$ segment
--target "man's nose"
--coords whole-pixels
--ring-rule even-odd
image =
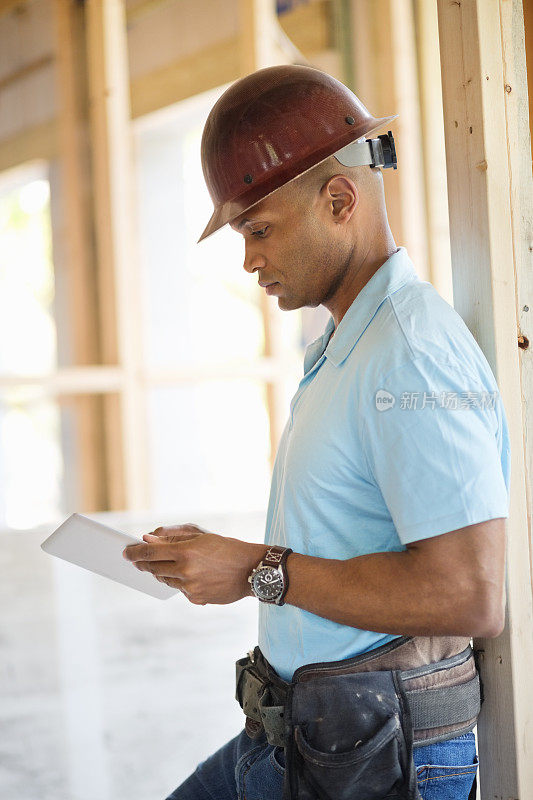
[[[245,247],[245,254],[243,266],[245,270],[252,274],[256,271],[263,268],[266,264],[266,261],[264,257],[258,253],[253,251],[254,250],[247,245]]]

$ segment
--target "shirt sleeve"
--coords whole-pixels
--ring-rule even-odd
[[[402,544],[424,539],[490,519],[509,516],[509,441],[504,409],[496,383],[486,386],[452,364],[436,362],[425,355],[388,373],[365,406],[361,429],[362,447],[372,479],[380,489]]]

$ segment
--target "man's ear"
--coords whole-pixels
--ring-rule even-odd
[[[323,198],[328,202],[328,209],[334,222],[342,224],[348,222],[353,214],[359,202],[359,192],[354,182],[348,177],[344,175],[337,175],[330,178],[324,185],[322,189]]]

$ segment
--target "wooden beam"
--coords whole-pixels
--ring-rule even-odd
[[[245,75],[260,68],[288,62],[287,55],[280,49],[278,35],[279,27],[275,0],[239,0],[240,26],[240,74]]]
[[[351,9],[355,82],[354,91],[375,116],[400,115],[390,126],[394,133],[398,158],[398,170],[383,170],[388,217],[396,242],[405,245],[420,277],[429,281],[423,173],[422,169],[420,111],[415,42],[414,16],[411,0],[352,0]]]
[[[128,6],[126,10],[126,17],[128,25],[138,23],[143,17],[148,16],[153,12],[164,6],[175,4],[177,0],[141,0],[137,4]]]
[[[15,11],[18,13],[23,13],[26,9],[27,4],[28,6],[28,0],[0,0],[0,17],[4,15]]]
[[[304,64],[309,57],[328,48],[331,44],[331,27],[328,10],[329,0],[325,0],[296,8],[278,19],[275,13],[271,14],[263,0],[259,3],[248,0],[240,0],[241,30],[248,33],[230,37],[133,80],[131,88],[131,106],[133,119],[137,117],[188,98],[237,79],[241,75],[253,70],[252,64],[260,63],[269,64],[297,61]],[[133,8],[127,15],[148,13],[161,4],[162,0],[149,0]],[[259,28],[255,40],[250,40],[249,31],[253,30],[256,17]],[[252,48],[257,48],[257,58],[253,57]]]
[[[148,74],[133,79],[131,87],[131,117],[136,118],[148,113],[173,104],[237,79],[240,73],[239,48],[240,38],[232,37],[202,50],[184,59],[180,59]]]
[[[243,76],[263,67],[272,66],[285,60],[276,43],[277,20],[274,0],[240,0],[241,37],[240,44],[240,71]],[[269,418],[270,440],[270,460],[273,467],[279,442],[286,418],[286,410],[284,400],[283,382],[279,380],[271,380],[266,383],[267,408]],[[276,324],[277,311],[274,298],[269,298],[262,289],[260,295],[260,306],[263,320],[264,340],[263,356],[268,359],[282,358],[283,346],[279,336],[279,328]]]
[[[421,135],[421,155],[423,162],[423,177],[425,192],[426,223],[428,251],[428,278],[446,301],[453,306],[453,290],[449,233],[447,184],[440,65],[437,4],[426,0],[415,0],[415,18],[418,76],[420,91]]]
[[[338,57],[340,62],[342,73],[341,81],[353,91],[355,86],[354,63],[351,6],[351,0],[335,0],[337,1],[329,5],[334,7],[328,12],[328,22],[333,31],[332,41],[330,47]]]
[[[172,62],[163,67],[131,80],[130,101],[132,118],[136,118],[235,80],[242,74],[241,35],[218,42],[191,55]],[[308,57],[313,57],[327,48],[331,35],[328,25],[327,0],[298,7],[281,17],[282,25],[276,23],[271,26],[270,48],[276,53],[276,61],[306,63]],[[57,130],[55,119],[27,128],[13,136],[0,141],[0,170],[8,169],[35,158],[51,159],[58,154]],[[127,12],[127,20],[136,20],[169,0],[147,0]],[[29,73],[48,65],[53,59],[48,55],[42,61],[6,76],[3,80],[6,85],[16,80],[24,80]],[[26,5],[18,1],[5,8],[5,12]],[[67,8],[70,0],[64,0]],[[3,10],[0,2],[0,15]]]
[[[24,79],[35,72],[39,71],[44,68],[49,66],[54,63],[55,58],[52,54],[47,54],[26,65],[25,66],[10,73],[0,80],[0,91],[18,81]]]
[[[222,85],[235,81],[242,73],[243,57],[251,64],[250,56],[243,56],[243,48],[244,37],[240,35],[225,39],[182,59],[177,60],[149,73],[133,79],[131,87],[131,117],[136,118]],[[305,49],[317,38],[309,37],[304,27],[294,40],[288,40],[280,26],[273,20],[271,24],[271,51],[275,53],[274,58],[259,58],[264,63],[289,63],[294,60],[304,64],[315,51]],[[242,12],[248,17],[251,13],[253,8],[248,1],[243,4]],[[317,12],[308,18],[308,22],[316,22]],[[263,48],[266,37],[261,36],[259,46]],[[245,48],[256,46],[247,40]],[[321,37],[319,44],[325,44],[325,38]]]
[[[0,173],[30,161],[42,159],[49,161],[57,155],[58,149],[58,123],[55,119],[35,126],[26,128],[14,135],[0,141]]]
[[[94,277],[94,262],[92,206],[91,195],[90,152],[88,138],[88,101],[86,75],[83,68],[84,48],[84,18],[82,6],[71,0],[54,0],[56,44],[57,87],[59,114],[56,134],[58,138],[57,153],[60,179],[54,188],[62,200],[54,226],[55,248],[63,251],[68,288],[65,293],[71,303],[72,317],[68,332],[70,359],[74,365],[95,364],[99,359],[99,332],[96,324],[97,314],[96,284]]]
[[[131,83],[131,118],[137,118],[237,79],[240,74],[240,37],[231,37],[185,58],[171,63],[162,68],[136,78]],[[0,141],[0,170],[5,170],[36,158],[50,159],[59,154],[57,123],[54,119],[45,123],[29,127],[11,137]],[[15,77],[22,78],[26,77],[15,73],[4,80],[11,82]],[[68,9],[68,1],[64,7]]]
[[[279,16],[278,23],[281,28],[298,49],[309,59],[315,54],[331,48],[334,44],[334,37],[331,0],[318,0],[315,2],[296,6],[288,12]]]
[[[525,461],[525,482],[530,550],[530,564],[533,590],[532,506],[533,458],[533,191],[531,152],[531,106],[528,93],[532,90],[527,78],[528,68],[525,56],[525,36],[522,0],[500,0],[500,8],[503,44],[504,91],[507,137],[511,147],[507,153],[510,172],[510,195],[512,212],[513,248],[516,260],[516,293],[518,354],[521,380]]]
[[[393,180],[399,182],[401,214],[402,235],[420,277],[428,280],[429,273],[424,186],[423,177],[419,87],[418,82],[413,5],[411,0],[389,0],[388,7],[390,22],[392,65],[392,73],[380,76],[385,93],[392,82],[393,88],[393,113],[399,113],[399,117],[393,124],[397,134],[401,161],[396,175],[389,169],[386,177],[390,184]]]
[[[154,386],[176,385],[183,383],[199,382],[214,379],[227,380],[253,378],[260,381],[273,382],[283,380],[288,372],[297,373],[301,366],[299,361],[286,357],[277,359],[268,356],[264,356],[250,361],[243,361],[223,363],[199,363],[178,369],[171,369],[163,368],[146,370],[144,377],[145,385]]]
[[[301,366],[300,362],[286,356],[281,359],[262,357],[252,361],[242,360],[231,362],[199,362],[179,368],[157,368],[143,369],[139,377],[144,387],[168,386],[214,380],[239,380],[250,378],[265,381],[281,380],[288,372],[298,371]],[[123,367],[94,365],[86,366],[61,367],[52,374],[0,376],[0,392],[7,391],[23,386],[40,387],[44,395],[58,397],[77,394],[105,394],[122,392],[127,379]]]
[[[496,639],[474,640],[483,657],[480,670],[486,694],[478,724],[481,794],[483,798],[528,798],[533,796],[533,688],[531,669],[533,662],[533,624],[531,552],[531,501],[527,489],[531,479],[532,383],[532,351],[518,348],[518,333],[530,333],[533,302],[533,193],[529,136],[522,0],[438,0],[438,13],[446,147],[454,304],[481,346],[495,374],[505,406],[511,442],[511,482],[510,513],[507,526],[507,622],[504,632]]]
[[[121,394],[105,397],[107,458],[109,467],[110,509],[140,509],[148,506],[147,425],[143,391],[139,378],[142,353],[139,268],[136,257],[136,210],[133,171],[133,158],[125,8],[123,0],[86,0],[86,23],[93,174],[94,178],[94,202],[102,340],[102,359],[104,363],[123,366],[126,382]]]
[[[526,57],[527,75],[527,80],[529,99],[529,130],[533,132],[533,2],[526,0],[523,5],[525,36]],[[533,148],[531,154],[533,160]]]
[[[56,40],[55,44],[59,117],[58,122],[58,169],[50,169],[50,180],[52,191],[52,237],[56,286],[55,313],[58,332],[58,359],[61,366],[67,364],[77,366],[99,363],[100,341],[97,322],[98,312],[94,264],[93,223],[91,196],[90,153],[88,144],[87,91],[86,76],[83,67],[84,45],[84,16],[82,6],[71,0],[53,0]],[[74,404],[76,412],[74,434],[69,430],[67,435],[74,440],[76,466],[75,474],[79,477],[74,499],[87,511],[100,511],[106,509],[106,467],[102,452],[103,420],[99,404],[93,397]]]
[[[0,392],[23,386],[40,387],[44,395],[58,397],[64,394],[97,394],[121,391],[123,383],[123,371],[120,367],[100,366],[73,366],[69,367],[61,367],[51,374],[0,376]]]

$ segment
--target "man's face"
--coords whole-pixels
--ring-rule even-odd
[[[231,227],[243,235],[245,244],[244,268],[251,274],[255,273],[258,281],[266,293],[277,297],[279,307],[284,310],[291,310],[307,306],[315,307],[325,302],[334,292],[343,276],[344,261],[341,244],[334,235],[334,228],[329,226],[321,204],[319,193],[309,195],[308,200],[286,193],[276,192],[232,221]]]

